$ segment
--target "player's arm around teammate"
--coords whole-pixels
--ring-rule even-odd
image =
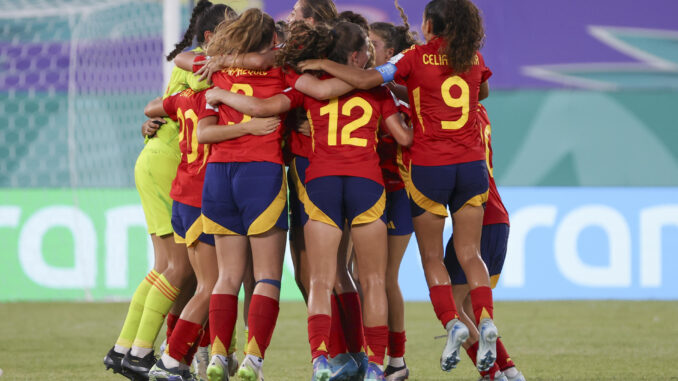
[[[257,282],[249,309],[247,355],[237,374],[244,379],[261,379],[263,360],[274,330],[279,310],[279,299],[287,225],[287,190],[281,151],[281,128],[279,124],[273,133],[259,136],[247,135],[213,144],[207,166],[203,196],[202,212],[205,232],[214,234],[219,266],[219,278],[215,286],[210,304],[210,327],[214,333],[212,362],[208,368],[217,371],[225,365],[225,358],[220,356],[219,345],[231,340],[237,313],[237,296],[246,263],[250,256],[247,250],[251,245],[254,277]],[[208,50],[208,55],[241,54],[270,50],[275,44],[275,25],[273,19],[257,9],[249,9],[232,23],[218,27]],[[212,79],[216,86],[256,96],[269,96],[284,89],[281,70],[258,71],[241,68],[231,68],[215,74]],[[219,124],[242,123],[251,119],[250,115],[245,115],[225,106],[219,106]]]
[[[436,314],[448,331],[448,340],[441,359],[441,368],[448,371],[455,367],[459,359],[459,347],[468,334],[466,327],[458,321],[449,278],[444,266],[442,234],[448,206],[452,214],[455,237],[454,243],[459,260],[469,280],[476,321],[481,333],[478,367],[481,371],[489,370],[495,360],[497,331],[492,321],[492,294],[487,270],[480,256],[480,242],[483,214],[483,204],[487,198],[488,183],[483,149],[478,131],[474,127],[476,114],[468,112],[476,107],[481,85],[491,75],[478,52],[484,37],[482,22],[478,9],[470,1],[434,0],[426,5],[422,30],[428,44],[410,49],[392,58],[391,62],[376,69],[366,71],[338,64],[327,59],[304,62],[300,66],[306,70],[324,70],[359,88],[366,88],[396,79],[407,84],[411,104],[415,115],[415,137],[411,152],[410,178],[405,180],[413,203],[414,225],[425,274]],[[440,189],[440,180],[445,180],[444,191]]]

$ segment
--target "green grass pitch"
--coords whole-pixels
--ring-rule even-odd
[[[678,380],[678,302],[579,301],[575,302],[497,302],[495,308],[495,319],[510,355],[529,381]],[[127,306],[122,303],[0,303],[0,367],[5,372],[0,381],[25,380],[126,380],[103,370],[102,359],[117,337]],[[411,370],[411,380],[475,380],[479,378],[465,354],[458,368],[447,374],[439,370],[439,356],[445,341],[433,339],[445,332],[437,321],[429,303],[406,303],[407,337],[406,360]],[[267,381],[289,380],[297,381],[310,379],[310,358],[306,329],[306,313],[303,303],[282,303],[280,316],[264,368]],[[238,322],[239,350],[243,343],[242,322]]]

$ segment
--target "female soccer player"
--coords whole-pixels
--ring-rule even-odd
[[[207,372],[211,380],[224,376],[227,363],[223,344],[230,342],[237,317],[237,297],[248,257],[248,245],[252,250],[253,269],[256,285],[249,309],[247,355],[238,372],[239,378],[250,381],[263,379],[262,365],[266,350],[270,342],[279,311],[279,296],[287,226],[287,189],[281,150],[281,129],[278,123],[275,132],[264,136],[248,136],[213,143],[206,170],[202,210],[204,232],[215,235],[219,274],[210,303],[210,327],[213,336],[212,349],[213,357]],[[257,9],[249,9],[228,25],[222,24],[217,28],[208,49],[208,56],[269,51],[275,44],[275,23],[271,17]],[[237,68],[232,68],[213,75],[212,80],[216,85],[234,92],[242,92],[249,95],[266,96],[280,92],[285,87],[282,72],[278,69],[259,71]],[[226,107],[219,107],[219,124],[223,125],[248,122],[251,117]],[[199,136],[221,129],[219,125],[200,127]]]
[[[476,323],[479,327],[480,335],[477,368],[486,372],[495,362],[497,330],[492,320],[493,301],[488,273],[480,255],[480,239],[483,215],[483,204],[486,200],[489,185],[483,143],[476,125],[477,113],[470,113],[489,92],[487,80],[491,74],[478,51],[484,38],[482,20],[478,10],[470,0],[433,0],[426,5],[422,29],[427,44],[409,49],[393,58],[389,63],[374,70],[363,70],[323,59],[299,64],[303,70],[323,70],[359,88],[366,89],[395,79],[407,85],[415,128],[414,142],[410,150],[410,177],[404,180],[413,205],[414,227],[433,306],[437,316],[448,332],[448,339],[441,357],[441,368],[446,371],[453,369],[459,361],[459,347],[468,336],[468,330],[459,320],[448,275],[443,262],[443,248],[442,235],[448,206],[451,211],[455,233],[454,244],[458,258],[468,279]]]
[[[411,235],[414,230],[408,197],[398,169],[397,157],[398,145],[390,134],[383,130],[379,137],[378,152],[381,160],[380,164],[382,171],[387,192],[386,209],[388,233],[388,263],[386,277],[386,290],[388,299],[389,317],[389,364],[385,371],[385,380],[390,381],[398,381],[408,379],[409,371],[404,360],[406,338],[404,316],[404,302],[398,281],[400,265],[409,242]],[[395,55],[415,44],[416,40],[410,31],[409,24],[402,8],[398,6],[405,24],[397,27],[391,23],[379,22],[370,25],[369,37],[375,47],[375,62],[377,66],[384,65]]]
[[[486,149],[486,161],[490,183],[489,188],[489,193],[484,215],[481,242],[481,254],[490,274],[492,289],[496,286],[505,260],[509,231],[509,217],[497,189],[493,175],[491,135],[491,126],[487,112],[482,104],[478,104],[478,124]],[[452,236],[446,245],[445,263],[453,285],[455,304],[463,306],[459,314],[461,319],[470,330],[470,337],[463,345],[471,359],[475,364],[478,347],[478,332],[470,316],[474,316],[469,295],[469,289],[466,278],[456,257]],[[495,380],[516,381],[525,381],[524,376],[516,368],[514,363],[509,356],[501,340],[497,338],[497,359],[495,365],[487,372],[481,374],[485,377],[491,377]]]
[[[179,137],[177,124],[169,119],[165,119],[166,123],[159,128],[148,123],[144,125],[142,132],[147,137],[146,145],[139,156],[135,168],[135,181],[139,192],[155,254],[154,268],[139,285],[133,297],[121,333],[115,345],[103,359],[107,369],[112,368],[115,373],[121,372],[129,377],[137,375],[146,376],[150,368],[155,362],[152,347],[165,316],[171,307],[174,314],[168,315],[168,334],[174,325],[170,317],[178,315],[185,302],[172,306],[180,293],[179,286],[186,285],[188,279],[193,277],[186,250],[186,246],[175,243],[172,236],[170,190],[181,156],[178,143]],[[187,88],[189,84],[196,88],[201,86],[191,73],[175,68],[164,97]],[[199,17],[213,6],[209,1],[202,0],[195,6],[184,40],[192,40],[196,23]],[[193,287],[182,287],[187,301],[193,293]],[[223,20],[224,7],[221,11]]]
[[[263,109],[275,114],[303,105],[308,112],[313,136],[309,167],[306,172],[307,201],[305,207],[310,219],[305,226],[305,238],[308,254],[310,285],[308,302],[309,320],[309,336],[314,364],[313,380],[328,380],[331,374],[327,360],[331,318],[330,298],[336,274],[336,256],[345,219],[349,223],[358,258],[358,263],[365,290],[365,333],[370,363],[365,380],[383,379],[382,365],[388,337],[386,296],[384,286],[387,256],[386,249],[386,226],[382,219],[385,201],[385,195],[376,147],[376,134],[380,117],[400,144],[408,145],[411,141],[411,131],[404,124],[390,95],[386,89],[379,87],[370,91],[358,91],[324,102],[292,90],[265,100],[252,102],[241,96],[219,92],[222,101],[237,109]],[[279,62],[293,66],[302,59],[320,55],[362,68],[367,61],[366,34],[356,24],[341,22],[331,31],[323,26],[311,27],[302,23],[293,23],[288,44],[280,51]],[[307,77],[298,75],[292,80],[293,88],[299,88]]]
[[[363,351],[364,337],[360,297],[354,281],[347,265],[352,248],[348,226],[345,226],[337,254],[337,272],[336,281],[332,295],[332,328],[328,348],[331,355],[330,365],[345,374],[353,374],[358,364],[357,372],[364,375],[369,361]],[[299,127],[308,125],[305,109],[298,112],[294,112],[289,115],[297,116],[295,125],[290,129],[289,146],[293,159],[289,162],[290,196],[291,225],[290,230],[290,248],[295,268],[295,277],[304,297],[308,299],[309,280],[307,256],[304,235],[304,227],[309,218],[303,205],[307,198],[305,186],[305,174],[308,167],[311,150],[311,138],[304,135]],[[290,22],[301,21],[311,26],[322,24],[333,25],[341,18],[332,0],[313,1],[309,0],[298,0],[288,18]],[[297,90],[319,99],[329,99],[326,97],[319,97],[305,91],[303,81],[312,78],[304,78],[301,82],[297,82]]]
[[[200,339],[201,331],[208,314],[210,296],[218,275],[218,270],[213,236],[202,233],[201,208],[201,200],[204,176],[204,169],[209,151],[209,144],[198,144],[197,128],[201,125],[212,125],[218,122],[218,114],[216,110],[206,106],[204,91],[196,93],[190,88],[163,100],[149,105],[147,113],[156,116],[167,116],[180,122],[181,130],[180,146],[182,153],[182,161],[178,168],[177,176],[173,184],[171,195],[174,201],[172,222],[176,240],[187,245],[191,263],[198,279],[197,292],[185,307],[179,320],[168,341],[168,349],[149,373],[151,380],[167,380],[181,378],[191,362],[191,350]],[[275,117],[270,119],[255,119],[241,125],[224,126],[219,132],[221,138],[236,138],[247,134],[258,135],[273,132],[276,128],[279,121]]]

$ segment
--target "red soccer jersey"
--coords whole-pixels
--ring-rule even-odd
[[[493,174],[492,152],[491,139],[491,126],[487,112],[483,105],[478,103],[478,127],[481,132],[485,146],[486,158],[486,162],[489,174],[489,193],[484,215],[483,225],[499,224],[500,223],[509,224],[509,218],[508,213],[502,201],[497,189]]]
[[[300,121],[295,117],[293,117],[294,113],[288,114],[289,123],[288,127],[290,131],[288,138],[288,142],[290,151],[293,155],[309,158],[312,152],[312,142],[311,137],[305,135],[297,131],[297,124]],[[301,75],[295,72],[291,69],[287,69],[285,76],[287,85],[292,88],[296,88],[295,86],[297,81]]]
[[[387,192],[394,192],[404,188],[405,186],[400,175],[397,161],[398,149],[398,144],[393,137],[383,122],[381,124],[379,139],[377,149],[380,159],[380,165],[382,172],[385,187]],[[397,101],[398,111],[403,115],[405,120],[408,125],[410,124],[409,113],[409,106],[403,102]]]
[[[277,130],[270,134],[263,136],[248,135],[214,144],[208,162],[270,162],[283,164],[281,145],[282,141],[282,122]],[[229,68],[212,75],[214,85],[226,90],[260,98],[267,98],[282,92],[286,87],[281,69],[277,67],[267,71],[257,71],[239,68]],[[225,105],[219,105],[219,125],[243,123],[251,120],[251,116],[243,114]]]
[[[199,144],[197,137],[197,127],[199,120],[211,116],[217,116],[218,112],[206,103],[204,91],[196,93],[192,89],[188,89],[164,99],[163,104],[164,111],[174,120],[180,124],[179,143],[182,158],[177,170],[177,174],[172,184],[170,196],[173,200],[195,207],[201,207],[202,190],[205,174],[204,170],[211,147],[207,144]]]
[[[405,83],[408,91],[414,126],[414,140],[410,150],[413,165],[438,166],[481,160],[485,157],[483,142],[476,125],[477,113],[471,111],[477,108],[480,85],[491,76],[491,71],[485,66],[482,55],[478,53],[474,64],[470,70],[462,74],[454,74],[449,67],[447,56],[440,53],[442,39],[436,38],[425,45],[412,47],[391,59],[397,68],[395,75],[396,82]]]
[[[377,141],[377,134],[380,118],[384,120],[398,112],[393,99],[387,89],[379,87],[368,91],[354,91],[339,98],[335,98],[329,101],[320,101],[292,89],[285,92],[292,102],[292,107],[304,106],[312,129],[312,151],[309,159],[310,163],[306,173],[306,183],[316,178],[326,176],[351,176],[367,178],[383,185],[384,183],[379,163],[379,157],[376,151]]]

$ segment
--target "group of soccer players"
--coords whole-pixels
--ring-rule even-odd
[[[397,1],[405,25],[369,22],[351,11],[338,14],[332,0],[298,0],[286,22],[277,22],[257,8],[237,14],[230,7],[201,0],[194,8],[188,31],[169,57],[176,65],[164,96],[150,102],[144,111],[150,119],[141,127],[147,142],[135,166],[135,177],[156,254],[154,268],[136,289],[118,340],[103,360],[106,367],[133,380],[194,380],[190,367],[195,356],[200,380],[223,381],[235,376],[246,381],[263,380],[263,362],[277,322],[284,252],[289,236],[296,281],[307,303],[313,381],[344,380],[406,380],[410,372],[404,360],[406,342],[403,298],[398,285],[399,268],[411,234],[415,233],[434,310],[448,335],[439,363],[443,371],[450,371],[459,363],[462,345],[485,380],[525,380],[507,354],[493,322],[492,290],[504,264],[509,218],[495,187],[492,172],[489,118],[479,101],[488,96],[490,72],[479,52],[485,35],[479,11],[470,0],[432,0],[425,7],[422,30],[425,41],[418,44]],[[238,292],[245,285],[246,356],[239,365],[234,333],[238,310]],[[152,346],[167,315],[167,344],[157,360]],[[453,223],[453,236],[444,248],[443,231],[449,208]],[[200,47],[182,53],[196,38]]]

